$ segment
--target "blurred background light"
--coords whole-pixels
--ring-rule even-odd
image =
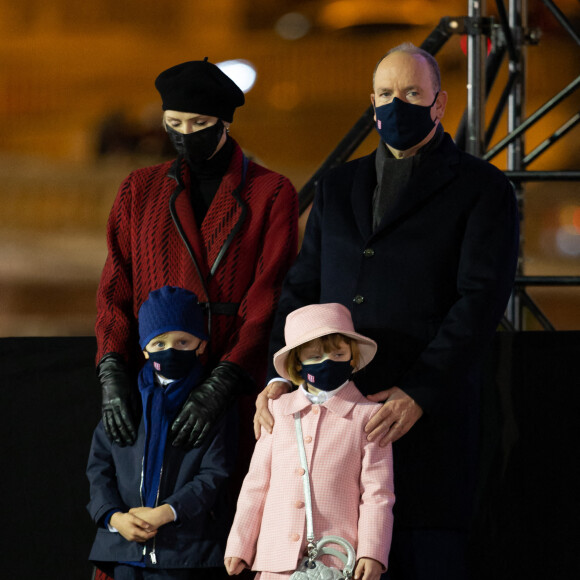
[[[94,329],[96,288],[106,255],[106,220],[120,184],[131,170],[173,159],[174,152],[161,125],[161,105],[153,81],[159,72],[179,62],[209,55],[250,96],[236,117],[234,135],[247,154],[269,168],[286,175],[299,190],[367,109],[375,61],[393,46],[408,40],[420,46],[444,15],[457,19],[466,11],[466,0],[406,0],[400,3],[375,0],[174,0],[171,10],[157,0],[99,0],[89,3],[55,0],[0,1],[0,120],[2,128],[0,151],[0,336],[91,335]],[[523,268],[526,275],[580,275],[580,189],[576,182],[525,183]],[[544,2],[528,2],[529,26],[542,28],[541,45],[527,47],[525,115],[537,110],[574,76],[579,46],[564,32]],[[455,135],[467,100],[466,61],[459,37],[453,34],[437,54],[449,99],[444,125],[449,134]],[[580,288],[545,288],[529,289],[558,330],[580,329]],[[580,167],[578,126],[533,162],[533,170],[573,170]],[[577,114],[579,104],[570,97],[527,131],[525,149],[529,152]],[[576,0],[557,0],[558,7],[578,30],[580,3]],[[505,62],[490,95],[489,105],[498,101],[509,74]],[[352,156],[366,155],[376,148],[378,136],[374,130]],[[496,143],[508,129],[505,113],[491,142]],[[493,159],[499,169],[506,169],[507,153]],[[487,3],[491,15],[498,17],[493,1]],[[303,233],[307,212],[300,218]],[[202,23],[192,34],[192,22]]]
[[[285,14],[278,19],[274,27],[277,34],[281,37],[287,40],[297,40],[305,36],[310,31],[311,25],[310,20],[303,14],[295,12]]]
[[[580,234],[580,207],[577,205],[568,203],[559,206],[558,219],[561,228],[567,231],[571,234]]]
[[[580,234],[580,207],[576,207],[573,213],[572,222],[577,234]]]
[[[580,256],[580,208],[577,204],[566,203],[559,206],[558,217],[559,226],[555,235],[555,243],[558,253],[571,257],[575,257]]]
[[[557,248],[560,253],[572,257],[576,257],[580,256],[580,233],[571,233],[567,228],[560,228],[556,233],[556,239],[555,239]]]
[[[257,73],[254,66],[249,61],[242,59],[235,59],[221,62],[216,64],[220,69],[238,85],[241,90],[245,93],[249,92],[252,88],[257,78]]]
[[[378,2],[374,0],[336,0],[324,4],[319,15],[321,25],[333,29],[340,29],[371,26],[376,27],[381,24],[386,27],[399,27],[431,24],[436,25],[442,14],[440,7],[431,2],[426,2],[422,0],[405,0],[405,2]]]

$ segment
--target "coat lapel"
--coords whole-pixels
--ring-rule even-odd
[[[299,389],[281,397],[279,401],[280,409],[280,413],[283,415],[292,415],[296,412],[300,412],[308,407],[312,406],[312,404],[300,389]]]
[[[175,210],[188,246],[196,261],[199,273],[203,276],[204,284],[208,281],[232,239],[236,228],[240,228],[246,212],[246,205],[237,196],[242,192],[236,191],[242,181],[243,157],[241,148],[237,144],[227,171],[222,180],[214,198],[202,223],[201,231],[197,226],[190,198],[190,176],[184,161],[181,165],[178,182],[184,187],[175,198]]]
[[[243,154],[237,143],[235,150],[226,173],[223,178],[201,226],[201,237],[204,243],[208,266],[210,273],[214,270],[232,238],[234,230],[239,222],[245,218],[245,204],[235,197],[242,192],[235,192],[240,186],[243,176]]]
[[[377,183],[375,164],[375,159],[376,153],[373,153],[361,159],[356,168],[352,184],[351,197],[352,209],[355,222],[363,238],[368,239],[372,233],[372,196]]]
[[[322,405],[327,407],[329,411],[330,411],[342,418],[346,417],[357,403],[360,403],[360,394],[352,381],[350,381],[347,385]]]
[[[426,156],[419,169],[415,171],[406,188],[400,195],[396,204],[384,217],[375,233],[383,231],[405,216],[414,211],[433,195],[440,191],[443,186],[455,177],[455,171],[450,167],[457,162],[459,153],[450,136],[446,134],[443,141],[436,151]]]
[[[179,169],[179,177],[176,181],[181,189],[174,199],[174,203],[176,223],[185,243],[196,262],[196,269],[198,273],[202,278],[201,282],[203,286],[209,275],[209,271],[205,246],[200,231],[197,226],[190,198],[190,182],[189,171],[185,171],[186,165],[184,160]]]

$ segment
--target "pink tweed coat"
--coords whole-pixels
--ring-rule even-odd
[[[366,557],[375,559],[387,567],[393,521],[392,510],[394,499],[391,445],[381,449],[377,443],[367,441],[363,427],[380,406],[365,399],[353,383],[349,384],[323,404],[313,406],[300,389],[269,403],[275,422],[272,435],[263,430],[255,448],[250,467],[240,493],[236,514],[226,548],[226,557],[240,557],[255,571],[281,572],[294,570],[304,554],[306,545],[306,521],[302,475],[293,414],[300,411],[307,459],[311,478],[314,530],[317,540],[326,535],[341,535],[355,547],[357,558]]]

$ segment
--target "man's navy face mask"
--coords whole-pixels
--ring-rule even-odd
[[[439,93],[438,91],[431,105],[425,106],[413,104],[403,101],[396,97],[389,103],[375,108],[376,122],[376,128],[383,141],[392,147],[400,151],[405,151],[421,142],[435,126],[435,122],[431,117],[431,110],[437,99]]]
[[[165,350],[154,352],[148,352],[149,356],[149,360],[153,366],[154,370],[167,379],[176,380],[186,377],[195,367],[201,364],[198,359],[196,350],[178,350],[170,348]]]
[[[167,134],[178,155],[183,155],[188,163],[193,164],[199,163],[210,158],[215,152],[223,134],[224,126],[222,120],[220,119],[213,125],[201,130],[186,134],[181,133],[166,124]]]
[[[302,363],[300,373],[301,377],[308,383],[317,389],[324,391],[331,391],[338,388],[350,378],[353,371],[350,361],[334,361],[329,358],[319,363],[311,364],[306,364]]]

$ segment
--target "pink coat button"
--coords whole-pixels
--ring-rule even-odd
[[[299,509],[303,508],[305,504],[301,501],[296,501],[295,503],[295,507]]]
[[[294,542],[296,542],[300,540],[300,535],[298,534],[291,534],[290,536],[290,540]]]
[[[306,436],[304,439],[305,443],[309,443],[312,442],[312,437],[310,436]]]
[[[299,468],[296,470],[296,474],[300,476],[304,475],[305,471],[303,468]]]
[[[319,408],[318,406],[314,406],[312,407],[312,411],[314,414],[318,414],[319,412]]]

